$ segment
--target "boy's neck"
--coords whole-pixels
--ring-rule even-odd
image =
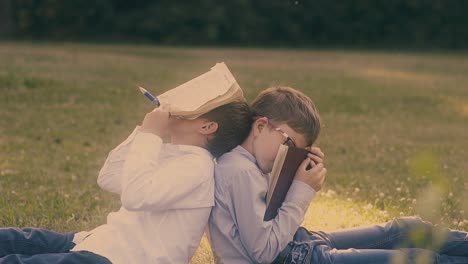
[[[250,135],[244,140],[244,142],[240,145],[251,154],[254,156],[255,156],[253,152],[253,138],[252,134],[248,134]]]
[[[201,138],[193,137],[184,137],[182,138],[172,138],[170,139],[170,143],[176,145],[185,145],[201,147],[206,149],[206,144],[203,144],[202,140]]]

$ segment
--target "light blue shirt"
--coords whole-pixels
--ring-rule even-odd
[[[209,238],[216,263],[271,263],[293,238],[296,231],[302,222],[308,207],[316,192],[308,185],[299,181],[294,181],[276,217],[269,221],[263,221],[264,214],[266,209],[266,195],[268,188],[269,175],[265,174],[257,167],[255,157],[241,146],[237,146],[236,148],[220,157],[215,166],[215,205],[212,210],[209,221]]]

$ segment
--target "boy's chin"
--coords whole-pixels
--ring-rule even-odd
[[[272,164],[271,166],[267,166],[259,164],[258,165],[258,166],[260,169],[264,174],[268,174],[271,173],[272,169]]]
[[[205,148],[207,147],[203,144],[202,143],[204,142],[194,142],[194,140],[190,140],[190,138],[183,136],[179,136],[169,135],[167,138],[169,143],[176,145],[186,145],[197,146]]]
[[[168,143],[172,143],[173,140],[171,136],[169,135],[163,135],[162,137],[161,135],[161,140],[162,138],[163,142]]]

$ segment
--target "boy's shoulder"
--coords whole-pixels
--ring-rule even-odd
[[[200,176],[196,175],[202,172],[211,178],[213,177],[214,164],[212,155],[206,149],[196,146],[184,145],[180,145],[166,144],[165,146],[166,158],[172,160],[176,163],[180,163],[182,167],[190,169],[192,173],[189,173],[194,176],[198,177]]]
[[[256,164],[256,161],[253,155],[246,150],[240,146],[237,147],[218,158],[215,165],[215,175],[217,178],[222,177],[222,178],[235,176],[236,175],[242,175],[246,173],[250,174],[254,173],[257,174],[257,173],[261,174],[259,169]]]

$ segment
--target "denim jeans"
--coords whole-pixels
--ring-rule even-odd
[[[367,227],[347,229],[330,233],[309,231],[301,227],[297,231],[292,242],[281,252],[275,263],[341,263],[352,264],[357,263],[361,264],[370,263],[399,263],[468,263],[468,233],[435,226],[418,218],[399,218],[384,224]]]
[[[87,251],[70,251],[76,244],[72,242],[74,237],[74,233],[62,234],[43,229],[29,228],[22,229],[10,228],[0,228],[0,264],[8,263],[41,264],[68,263],[67,264],[89,263],[106,264],[112,263],[106,258]]]

